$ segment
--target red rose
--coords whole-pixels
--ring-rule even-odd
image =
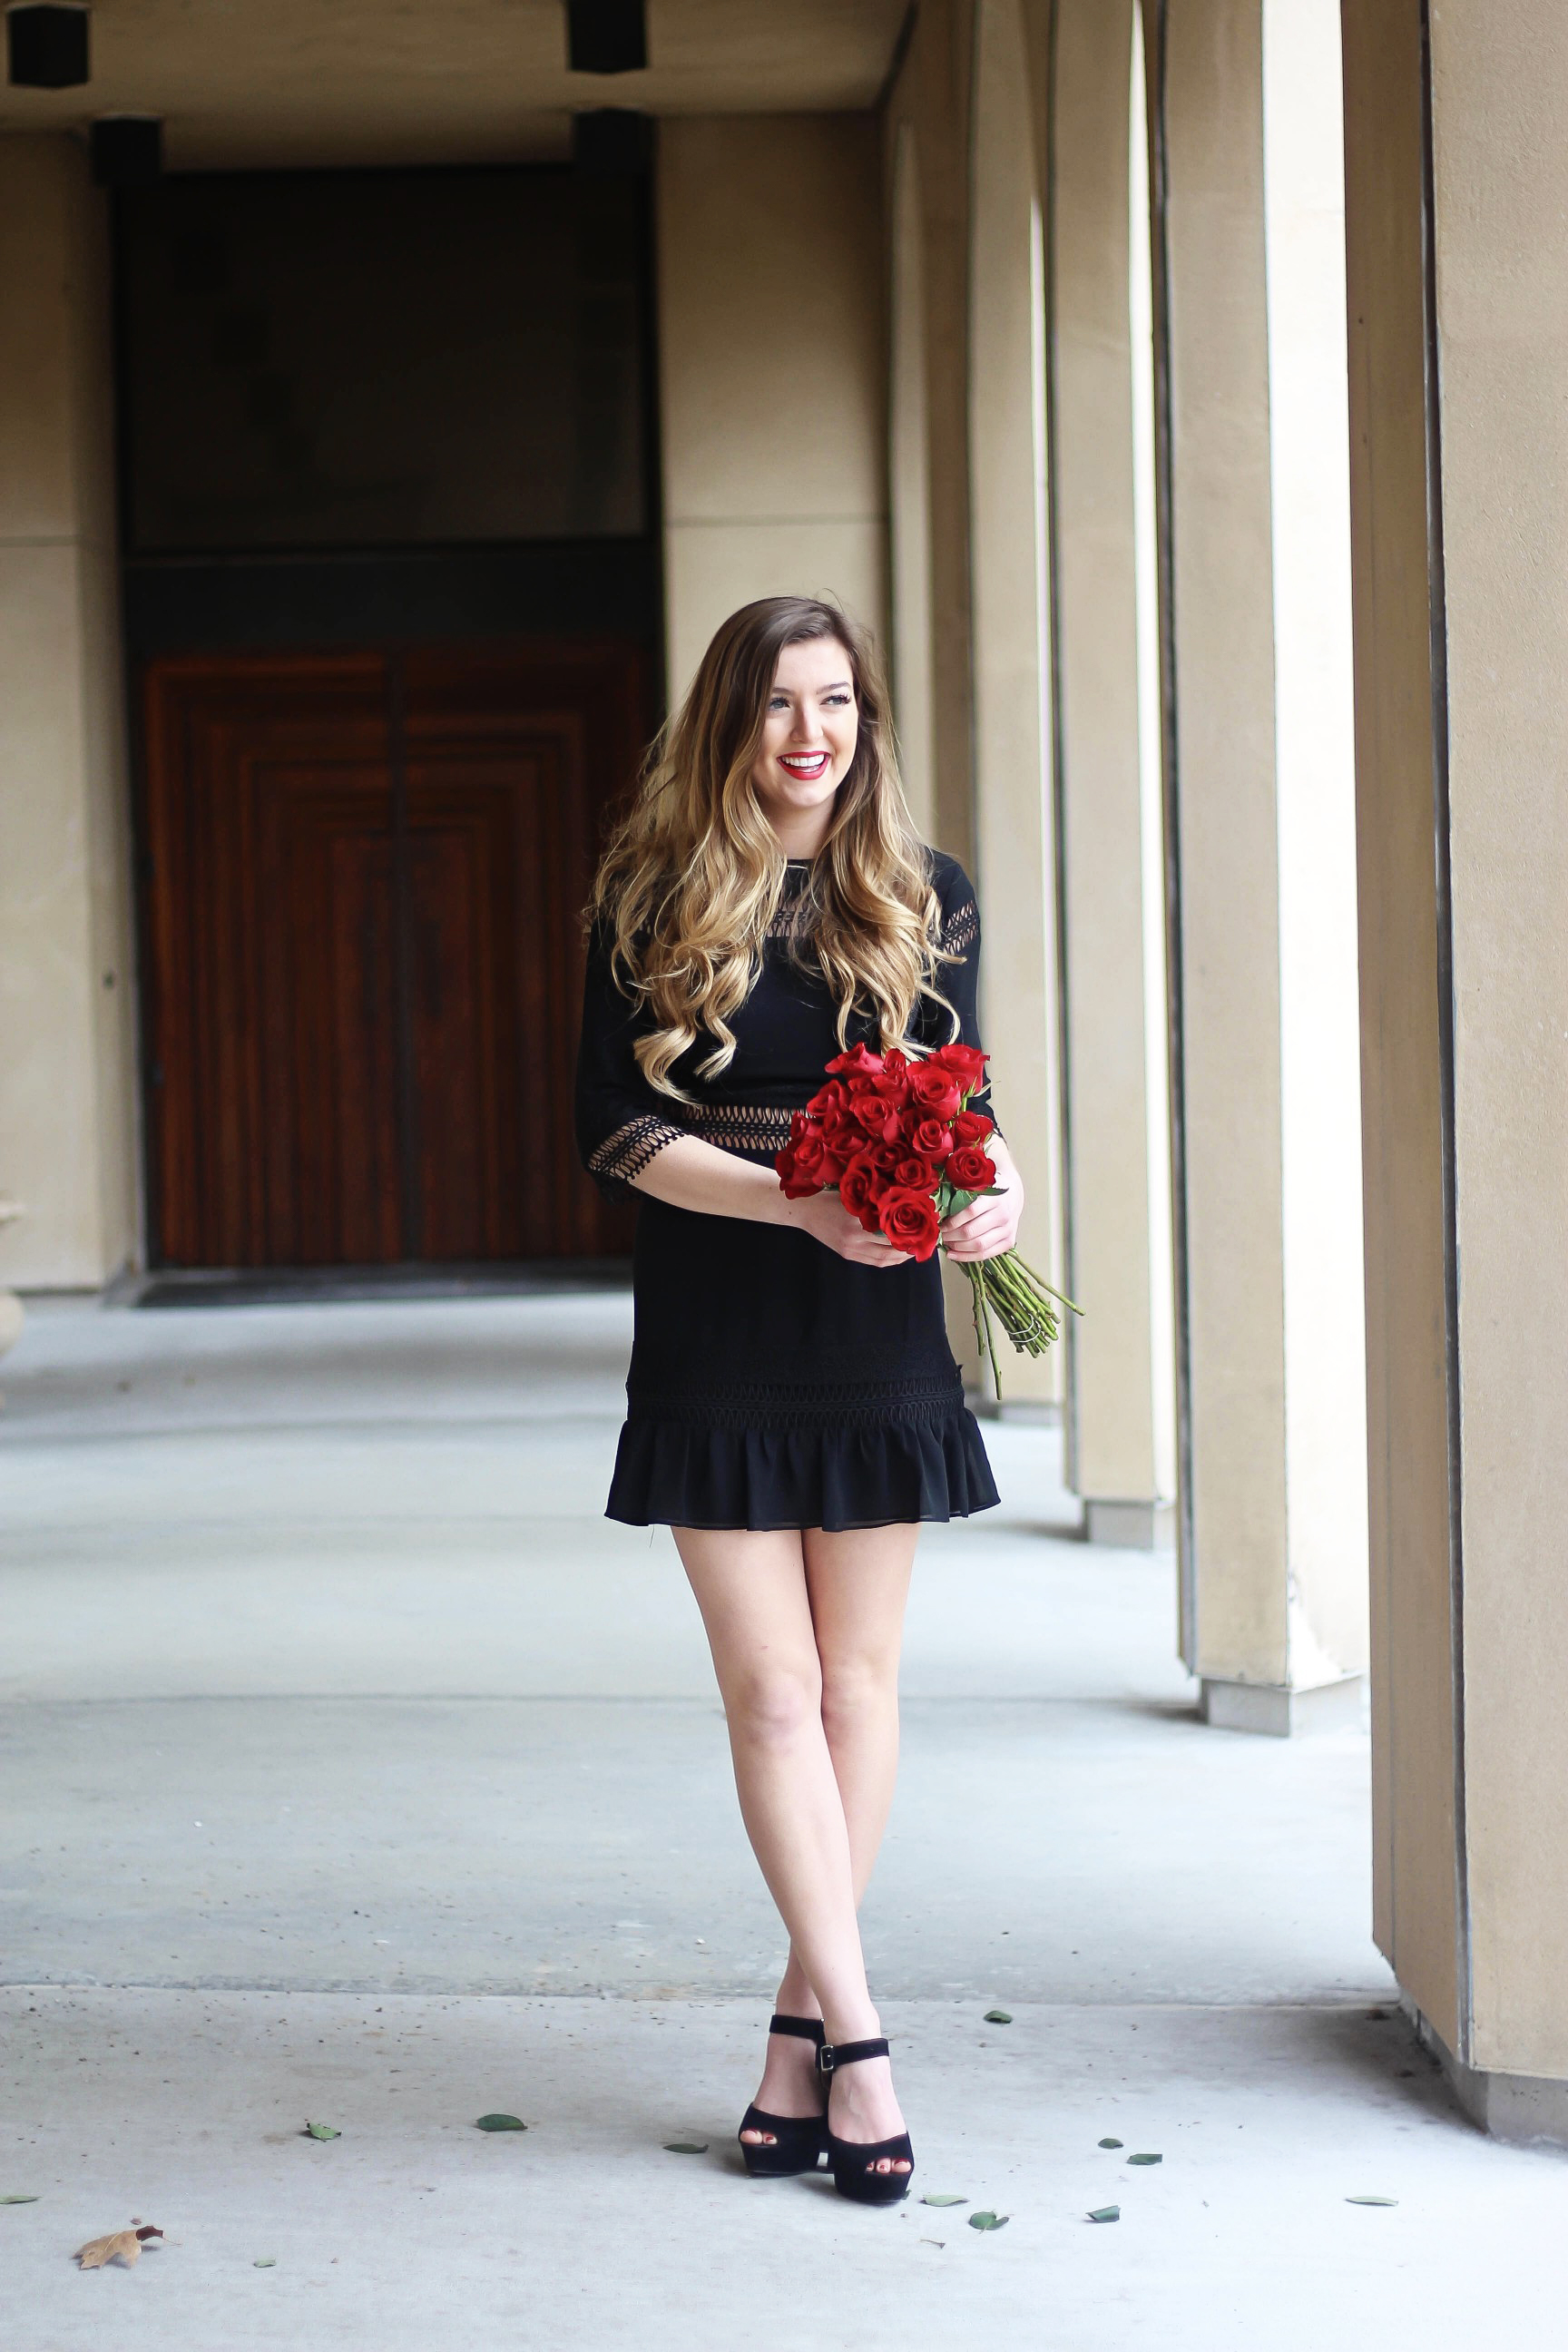
[[[884,1057],[884,1073],[888,1077],[901,1080],[906,1077],[910,1066],[910,1057],[898,1048],[893,1048]]]
[[[812,1118],[808,1112],[797,1109],[791,1115],[790,1134],[792,1147],[798,1144],[804,1136],[814,1131]]]
[[[797,1168],[795,1152],[787,1149],[775,1156],[774,1166],[785,1198],[794,1200],[812,1197],[824,1188],[817,1177],[802,1173]]]
[[[954,1079],[963,1093],[966,1094],[980,1087],[984,1081],[985,1063],[989,1057],[974,1047],[955,1041],[936,1050],[928,1057],[927,1066],[934,1066],[946,1069]]]
[[[916,1156],[910,1156],[898,1160],[893,1171],[894,1181],[900,1187],[929,1192],[934,1191],[940,1172],[927,1161]]]
[[[909,1097],[911,1105],[944,1121],[950,1119],[960,1108],[961,1089],[952,1073],[940,1064],[929,1059],[910,1072],[909,1082]]]
[[[826,1172],[828,1160],[823,1138],[818,1130],[809,1129],[775,1157],[774,1166],[786,1198],[798,1199],[813,1196],[831,1181]]]
[[[864,1223],[872,1203],[873,1189],[880,1191],[879,1181],[869,1154],[863,1154],[847,1166],[839,1181],[839,1196],[847,1209]],[[874,1221],[870,1229],[877,1230]]]
[[[911,1189],[893,1188],[884,1194],[879,1205],[880,1229],[893,1245],[921,1263],[930,1259],[938,1246],[940,1229],[934,1202],[928,1193]]]
[[[879,1094],[869,1092],[854,1097],[850,1108],[850,1116],[868,1136],[890,1144],[899,1135],[899,1114],[896,1108],[886,1103]]]
[[[906,1119],[904,1131],[910,1150],[927,1161],[941,1162],[952,1149],[953,1136],[937,1117],[924,1116],[911,1120]]]
[[[877,1076],[885,1068],[883,1057],[868,1050],[864,1044],[857,1044],[854,1047],[830,1060],[825,1066],[829,1075]]]
[[[957,1190],[972,1192],[985,1192],[994,1183],[996,1171],[993,1161],[976,1146],[961,1146],[953,1150],[948,1160],[945,1171],[948,1181]]]
[[[805,1108],[815,1117],[825,1118],[834,1111],[842,1111],[848,1099],[847,1089],[841,1081],[832,1080],[810,1098]]]
[[[957,1114],[952,1122],[952,1137],[955,1143],[962,1145],[981,1144],[994,1130],[994,1121],[982,1114],[965,1108]]]

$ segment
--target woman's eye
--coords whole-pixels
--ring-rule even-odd
[[[768,707],[771,711],[784,709],[788,708],[786,698],[775,697],[771,699]]]
[[[849,695],[844,691],[827,696],[825,699],[829,706],[838,708],[847,706],[850,700]]]

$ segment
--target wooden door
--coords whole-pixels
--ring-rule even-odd
[[[646,719],[642,673],[635,647],[536,645],[497,648],[161,660],[145,682],[151,1152],[157,1258],[178,1266],[313,1266],[397,1262],[455,1263],[602,1255],[628,1245],[626,1214],[608,1210],[575,1166],[570,1102],[583,964],[580,924],[604,803],[632,774]]]

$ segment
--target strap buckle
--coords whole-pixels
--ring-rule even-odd
[[[825,2076],[831,2074],[836,2066],[837,2055],[834,2046],[825,2042],[816,2048],[816,2067],[819,2074]]]

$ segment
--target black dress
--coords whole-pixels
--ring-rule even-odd
[[[624,1425],[605,1515],[621,1522],[730,1528],[840,1530],[969,1515],[998,1501],[990,1466],[947,1339],[938,1259],[881,1270],[846,1261],[803,1231],[681,1210],[628,1185],[670,1141],[689,1133],[767,1166],[788,1140],[790,1117],[823,1083],[826,1062],[838,1052],[833,998],[809,955],[810,860],[791,860],[783,904],[753,991],[731,1023],[738,1045],[729,1066],[711,1083],[694,1075],[706,1048],[692,1047],[672,1073],[696,1108],[657,1094],[644,1080],[631,1048],[645,1021],[616,986],[602,940],[590,941],[576,1103],[578,1145],[590,1173],[608,1195],[639,1202],[634,1265],[635,1334]],[[932,851],[932,881],[942,906],[942,943],[963,961],[941,966],[937,982],[959,1014],[963,1042],[979,1045],[975,1017],[979,925],[972,886],[956,862]],[[947,1041],[952,1024],[942,1007],[921,1003],[915,1034],[930,1045]],[[872,1041],[869,1022],[856,1021],[848,1039]]]

